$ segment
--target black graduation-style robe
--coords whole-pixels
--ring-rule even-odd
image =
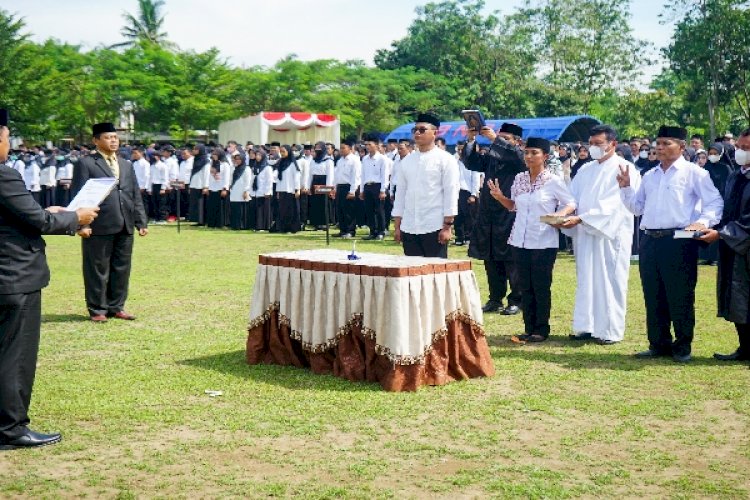
[[[717,279],[717,293],[718,315],[733,323],[750,324],[750,179],[738,170],[730,175],[726,185],[724,210],[722,220],[717,228],[721,237],[719,244],[719,265]]]

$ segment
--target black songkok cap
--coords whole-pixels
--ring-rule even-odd
[[[421,113],[417,116],[416,123],[429,123],[439,129],[441,123],[439,118],[435,115],[431,113]]]
[[[686,140],[687,136],[687,129],[675,126],[661,126],[656,137],[661,138],[668,138],[682,140]]]
[[[398,140],[395,138],[390,138],[386,141],[389,143],[393,143],[394,144],[398,143]]]
[[[105,122],[103,123],[98,123],[93,125],[92,130],[92,136],[97,136],[103,133],[116,132],[117,131],[113,123]]]
[[[500,132],[508,133],[518,137],[521,137],[523,133],[523,128],[515,124],[505,122],[507,123],[503,123],[500,129]]]
[[[7,128],[9,121],[9,114],[7,109],[0,109],[0,126],[6,126]]]
[[[346,138],[341,141],[341,144],[344,145],[344,144],[350,147],[354,147],[356,143],[357,142],[355,138]]]
[[[313,148],[314,147],[310,144],[305,144],[303,147],[303,149],[307,151],[311,151]]]
[[[545,154],[549,154],[551,145],[550,141],[546,139],[535,137],[529,137],[526,142],[526,148],[537,148],[542,150]]]
[[[272,146],[279,147],[281,146],[280,142],[273,142],[269,145]]]

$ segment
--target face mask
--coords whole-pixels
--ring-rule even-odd
[[[62,161],[64,160],[64,156],[57,156],[56,159],[58,161]]]
[[[10,155],[10,160],[15,162],[18,158],[17,156],[13,155],[11,157]]]
[[[750,164],[750,152],[745,151],[738,148],[735,152],[735,160],[738,165],[743,166]]]
[[[589,154],[591,158],[595,160],[599,160],[605,156],[605,150],[603,149],[599,146],[591,146],[589,149]]]
[[[649,152],[647,151],[640,151],[639,153],[639,157],[642,159],[647,159],[649,155]]]
[[[708,157],[708,161],[712,163],[718,163],[721,157],[720,155],[709,155]]]

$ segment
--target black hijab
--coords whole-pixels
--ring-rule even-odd
[[[315,144],[314,149],[314,153],[313,160],[317,163],[322,163],[325,159],[327,155],[327,147],[324,141],[320,141]],[[320,146],[320,150],[316,149]]]
[[[255,154],[259,154],[262,156],[261,161],[253,160],[253,173],[254,175],[252,188],[255,193],[258,188],[258,177],[262,170],[267,167],[268,163],[266,152],[260,151]]]
[[[233,173],[232,180],[232,186],[241,178],[244,173],[246,169],[245,158],[244,154],[240,153],[236,155],[232,155],[233,161],[235,157],[239,157],[241,160],[240,166],[235,166]]]
[[[288,145],[284,145],[280,147],[287,152],[287,156],[280,159],[275,166],[278,172],[278,178],[280,182],[283,178],[283,173],[289,166],[293,164],[296,168],[299,173],[300,169],[292,153],[291,147]]]
[[[575,177],[581,167],[593,159],[589,156],[584,159],[580,158],[580,155],[576,162],[572,165],[571,170],[571,178]],[[579,155],[581,150],[590,151],[586,146],[580,146],[577,151]]]
[[[207,161],[206,149],[205,145],[200,144],[194,148],[198,150],[198,154],[194,156],[194,159],[191,172],[191,176],[197,174],[203,167]]]

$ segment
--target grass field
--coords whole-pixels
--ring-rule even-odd
[[[185,228],[180,234],[172,226],[152,228],[150,236],[137,239],[128,308],[139,320],[98,325],[87,321],[80,270],[80,244],[77,238],[47,237],[53,279],[43,296],[42,344],[32,409],[33,429],[63,432],[64,442],[51,448],[0,453],[0,497],[65,497],[168,498],[302,496],[306,498],[537,498],[596,497],[747,498],[750,494],[750,372],[746,364],[714,362],[713,351],[731,352],[737,345],[733,326],[715,317],[715,268],[700,269],[694,361],[685,367],[669,360],[637,361],[630,354],[646,348],[645,319],[637,267],[632,268],[627,340],[612,347],[568,342],[575,287],[574,263],[568,255],[558,257],[553,288],[553,337],[545,344],[517,347],[508,338],[521,330],[521,318],[487,315],[484,323],[498,375],[409,393],[386,393],[376,384],[354,383],[289,367],[245,365],[244,351],[250,299],[258,253],[324,246],[323,232],[285,236]],[[400,253],[400,247],[389,241],[358,244],[358,250]],[[485,300],[486,278],[480,262],[474,266]],[[465,257],[466,248],[453,248],[450,257]],[[207,389],[224,391],[218,398],[205,395]],[[349,249],[350,243],[338,241],[331,245]]]

